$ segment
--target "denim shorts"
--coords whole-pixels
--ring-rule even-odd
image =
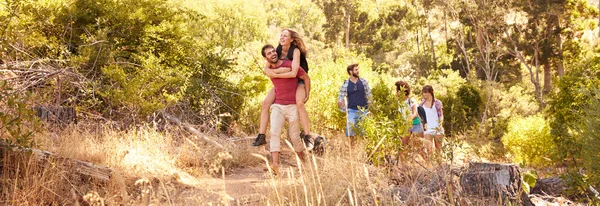
[[[414,124],[413,123],[412,128],[409,129],[410,133],[413,134],[419,134],[424,132],[423,128],[421,124]]]
[[[364,133],[363,129],[361,127],[360,129],[360,124],[364,119],[364,117],[368,114],[368,110],[362,110],[348,109],[348,113],[346,125],[346,136],[356,136],[356,134],[357,130],[359,134],[363,135]]]
[[[423,133],[426,135],[444,135],[444,131],[443,129],[441,130],[437,128],[428,128],[428,130]]]

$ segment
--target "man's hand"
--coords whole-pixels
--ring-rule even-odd
[[[308,93],[307,92],[303,102],[306,103],[309,99],[309,95],[311,94]]]

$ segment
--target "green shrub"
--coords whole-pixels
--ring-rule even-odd
[[[13,145],[27,147],[31,147],[35,145],[31,135],[39,129],[39,123],[37,118],[36,118],[34,110],[27,107],[28,96],[16,92],[8,85],[6,81],[0,81],[0,135],[1,139],[10,145]]]
[[[483,103],[481,91],[476,87],[470,84],[462,84],[459,88],[456,94],[463,108],[461,108],[464,112],[466,116],[464,122],[468,124],[471,123],[471,124],[479,118],[481,117],[482,107],[484,106]]]
[[[600,94],[600,90],[596,89],[588,95],[591,101],[585,108],[585,115],[580,120],[580,124],[576,124],[577,131],[581,136],[582,146],[583,144],[582,155],[583,165],[587,172],[589,184],[598,189],[600,189],[600,164],[597,163],[600,162]]]
[[[594,117],[594,105],[598,103],[593,94],[600,84],[600,56],[598,52],[589,52],[590,55],[574,63],[570,67],[572,68],[570,72],[558,79],[554,86],[557,88],[550,96],[545,112],[549,119],[553,141],[556,145],[556,151],[552,159],[556,163],[567,168],[566,172],[563,176],[569,187],[565,192],[566,195],[573,196],[588,196],[590,183],[599,185],[593,181],[598,180],[598,173],[580,174],[582,166],[591,171],[596,170],[588,164],[597,158],[597,149],[594,153],[594,145],[587,145],[597,140],[592,137],[588,136],[595,131],[593,120],[587,120]],[[588,125],[592,130],[588,131]]]
[[[402,116],[398,110],[399,106],[407,107],[396,96],[395,88],[391,88],[393,82],[384,80],[380,78],[372,86],[373,98],[373,102],[369,110],[372,114],[360,125],[364,130],[364,144],[370,159],[375,165],[379,165],[385,163],[387,157],[397,154],[402,148],[402,144],[401,137],[408,135],[408,127],[413,125]]]
[[[510,87],[507,91],[503,89],[498,89],[494,90],[495,95],[490,101],[490,107],[488,110],[488,117],[489,121],[484,125],[489,130],[488,135],[489,139],[500,139],[506,132],[509,120],[515,115],[528,116],[536,114],[539,110],[539,106],[532,93],[524,86],[518,84]]]
[[[502,138],[502,142],[505,146],[512,156],[514,161],[529,166],[540,167],[547,166],[551,164],[550,158],[555,150],[555,146],[550,135],[550,128],[548,122],[542,117],[538,115],[527,117],[515,117],[509,121],[507,132]]]

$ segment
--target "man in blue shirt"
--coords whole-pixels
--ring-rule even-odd
[[[342,111],[347,111],[346,127],[346,136],[350,138],[351,145],[354,145],[355,128],[354,127],[360,120],[361,122],[363,118],[368,112],[368,108],[371,104],[372,94],[368,82],[364,79],[359,77],[359,69],[358,64],[352,64],[347,67],[347,72],[350,78],[346,79],[340,89],[337,102]]]

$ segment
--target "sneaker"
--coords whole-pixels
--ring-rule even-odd
[[[306,135],[301,136],[305,145],[305,146],[308,152],[309,151],[313,149],[313,144],[310,140],[310,135],[306,134]]]
[[[259,134],[256,138],[254,142],[253,141],[252,146],[256,147],[261,146],[266,144],[266,135],[264,134]]]

